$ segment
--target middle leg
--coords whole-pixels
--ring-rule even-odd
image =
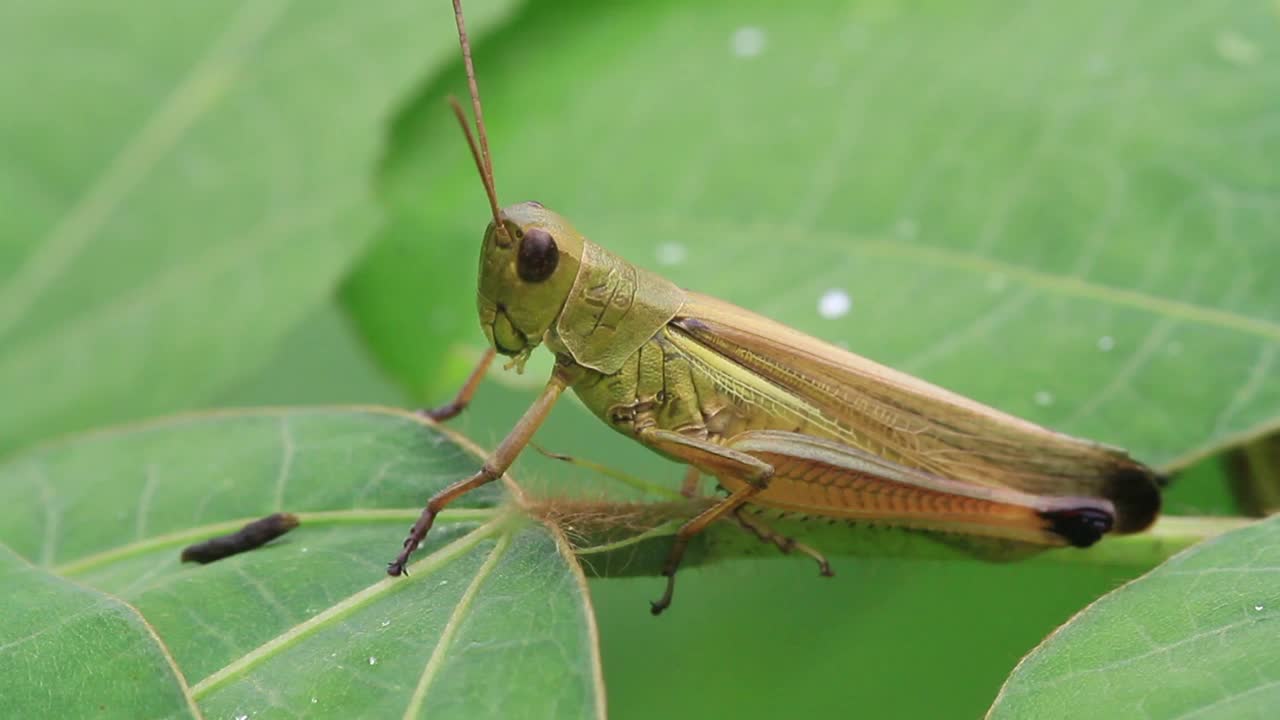
[[[749,454],[699,438],[686,436],[675,432],[650,428],[640,432],[639,439],[645,444],[669,456],[685,462],[699,472],[704,472],[719,478],[733,478],[742,482],[742,486],[723,499],[685,523],[677,532],[662,573],[667,577],[667,586],[660,599],[651,603],[651,611],[655,616],[669,607],[673,596],[675,575],[690,541],[712,523],[735,510],[765,488],[775,471],[771,465]]]

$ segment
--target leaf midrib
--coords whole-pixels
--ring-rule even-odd
[[[418,716],[431,685],[452,646],[453,641],[458,629],[467,616],[478,590],[491,573],[493,569],[510,546],[511,536],[509,532],[499,537],[496,544],[469,584],[447,621],[425,666],[403,715],[406,719]]]

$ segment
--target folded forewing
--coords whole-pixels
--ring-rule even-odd
[[[759,378],[798,396],[828,417],[834,426],[848,428],[847,446],[891,458],[893,463],[963,484],[1015,490],[1035,496],[1108,498],[1116,508],[1116,530],[1127,533],[1148,527],[1159,510],[1159,494],[1152,471],[1118,449],[1061,434],[1004,413],[879,364],[722,301],[690,292],[688,302],[673,322],[674,332],[728,359]]]
[[[784,511],[872,522],[878,524],[1007,539],[1050,545],[1090,545],[1109,529],[1114,511],[1111,502],[1101,498],[1041,496],[1005,488],[986,487],[944,478],[894,463],[867,452],[826,439],[790,432],[766,430],[741,433],[728,443],[729,447],[761,459],[775,469],[767,487],[752,501]]]

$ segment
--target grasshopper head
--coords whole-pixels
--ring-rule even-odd
[[[505,237],[496,231],[494,223],[490,223],[485,233],[479,266],[478,309],[483,330],[497,352],[514,358],[518,368],[556,321],[570,292],[579,269],[584,245],[584,239],[565,219],[535,202],[527,202],[503,208],[501,216],[507,232]]]

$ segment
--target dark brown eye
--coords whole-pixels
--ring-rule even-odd
[[[540,283],[550,277],[554,272],[558,263],[559,252],[553,237],[547,232],[537,228],[531,228],[525,232],[520,244],[517,260],[517,269],[520,279],[529,283]]]

